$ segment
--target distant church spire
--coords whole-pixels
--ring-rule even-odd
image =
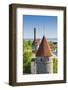
[[[34,26],[34,42],[36,39],[36,28]]]

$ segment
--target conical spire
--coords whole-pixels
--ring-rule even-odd
[[[41,43],[38,50],[36,54],[36,56],[41,57],[48,57],[52,56],[52,53],[50,47],[46,38],[45,37],[44,35],[41,42]]]

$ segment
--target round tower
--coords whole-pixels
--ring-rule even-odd
[[[41,42],[41,43],[38,50],[36,54],[37,59],[36,60],[36,67],[37,73],[53,73],[53,61],[51,59],[52,53],[50,47],[46,38],[45,37],[44,35]]]

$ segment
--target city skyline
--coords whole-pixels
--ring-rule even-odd
[[[30,15],[24,15],[23,18],[23,25],[24,33],[23,31],[24,35],[23,33],[24,37],[23,35],[24,39],[33,39],[34,37],[34,28],[36,28],[36,38],[40,38],[40,39],[44,36],[47,38],[56,38],[57,40],[57,16],[44,16]]]

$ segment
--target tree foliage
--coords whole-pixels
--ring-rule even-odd
[[[53,73],[57,73],[58,71],[58,59],[57,58],[53,58]]]
[[[51,50],[54,50],[55,48],[55,44],[54,46],[53,42],[50,41],[49,43]]]
[[[31,64],[32,54],[32,42],[30,41],[24,41],[24,47],[23,45],[24,50],[23,55],[23,71],[26,75],[26,73],[31,73],[31,69],[29,68],[31,68]]]

